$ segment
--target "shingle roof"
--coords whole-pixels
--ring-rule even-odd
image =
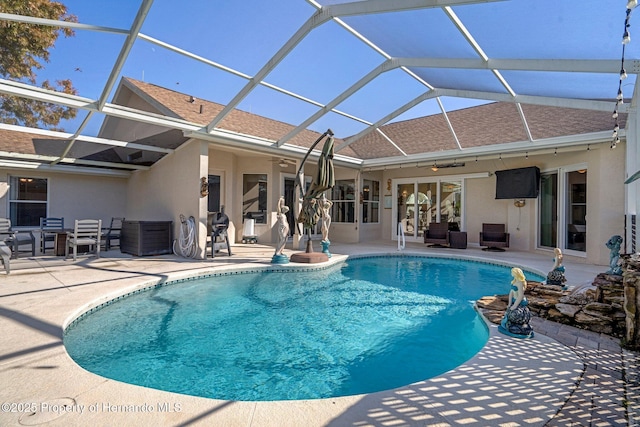
[[[462,148],[476,147],[528,140],[523,122],[515,104],[503,102],[497,102],[449,112],[448,117]],[[610,112],[522,104],[524,115],[532,136],[534,140],[612,130],[615,124]],[[379,129],[407,154],[453,150],[459,148],[442,114],[438,114],[389,124]],[[361,159],[398,156],[402,155],[382,136],[376,132],[370,132],[351,146]],[[618,119],[620,128],[624,128],[627,116],[622,113]]]
[[[165,114],[205,126],[223,109],[223,105],[155,85],[129,78],[124,78],[125,85],[131,85],[158,103],[157,107],[161,110],[165,108]],[[225,117],[217,127],[230,131],[276,141],[295,128],[292,125],[240,110],[235,109]],[[289,141],[290,144],[309,148],[318,138],[322,134],[305,129]],[[348,148],[339,153],[347,156],[359,157],[352,149]],[[336,145],[341,142],[337,140]]]
[[[380,129],[387,138],[374,131],[369,133],[339,152],[344,155],[362,159],[372,159],[384,157],[398,157],[403,155],[394,145],[408,155],[458,149],[457,144],[442,113],[383,125]],[[515,103],[495,102],[487,104],[449,112],[448,117],[462,148],[485,146],[528,140],[522,118]],[[534,140],[613,130],[614,122],[611,113],[579,109],[521,104],[526,122]],[[223,105],[205,100],[193,98],[189,95],[126,77],[122,84],[144,98],[149,105],[135,105],[141,108],[204,125],[208,124],[222,109]],[[277,140],[292,130],[295,126],[239,110],[234,110],[218,125],[222,129],[272,140]],[[0,151],[55,156],[61,155],[67,144],[68,140],[0,129]],[[127,150],[107,150],[102,146],[78,141],[67,155],[71,157],[116,162],[123,162],[116,153],[126,154]],[[299,133],[290,142],[295,145],[308,147],[321,135],[317,132],[307,130]],[[152,136],[136,143],[167,146],[157,142]],[[621,113],[618,121],[620,128],[624,128],[627,116]],[[175,143],[170,148],[175,148],[187,139],[177,137]],[[175,131],[167,134],[177,135]],[[341,145],[339,139],[335,145]],[[121,102],[126,102],[127,96]]]
[[[69,139],[57,138],[30,133],[12,131],[4,129],[0,129],[0,151],[32,155],[51,156],[58,157],[62,155],[67,148],[69,143]],[[121,162],[120,157],[114,152],[113,148],[105,149],[105,145],[100,145],[83,142],[78,142],[74,144],[66,155],[67,157],[108,162]]]
[[[15,152],[25,154],[37,154],[34,144],[34,140],[42,137],[40,136],[26,133],[9,131],[9,130],[0,129],[0,151]]]

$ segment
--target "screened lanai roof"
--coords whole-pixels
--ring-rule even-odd
[[[541,147],[611,140],[612,112],[627,113],[640,69],[640,44],[636,43],[633,26],[625,27],[635,19],[625,0],[538,1],[510,0],[374,0],[355,2],[298,0],[214,2],[204,0],[178,3],[168,0],[90,2],[66,0],[67,11],[77,17],[77,23],[42,20],[33,12],[0,11],[0,21],[9,24],[68,26],[75,30],[74,37],[59,38],[44,69],[38,71],[38,81],[72,79],[78,95],[54,93],[23,82],[0,79],[0,93],[62,104],[77,109],[77,118],[62,123],[65,133],[1,125],[2,133],[18,131],[63,142],[63,148],[43,154],[2,151],[0,156],[18,163],[71,164],[82,153],[95,159],[97,167],[134,168],[100,152],[120,147],[166,154],[173,148],[139,141],[118,141],[101,137],[106,117],[155,124],[165,132],[180,131],[185,138],[196,137],[217,142],[236,138],[239,143],[272,153],[295,154],[315,136],[330,128],[339,139],[336,152],[348,163],[360,166],[490,154],[492,145],[508,144],[493,151],[531,151]],[[163,110],[154,113],[116,104],[116,91],[124,77],[222,106],[205,122]],[[233,129],[233,113],[238,111],[284,124],[276,135],[251,128]],[[495,136],[479,140],[480,126],[492,126]],[[509,131],[500,132],[492,122],[510,121]],[[631,34],[631,42],[622,44],[625,30]],[[472,110],[485,120],[470,120]],[[615,103],[620,88],[623,104]],[[621,81],[621,69],[629,76]]]

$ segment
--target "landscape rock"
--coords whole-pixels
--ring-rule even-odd
[[[603,273],[597,275],[591,284],[585,284],[578,287],[567,286],[568,290],[561,286],[529,281],[525,291],[531,314],[560,323],[622,338],[628,336],[627,340],[636,341],[640,346],[640,327],[637,320],[640,316],[637,307],[640,302],[640,259],[632,270],[624,271],[622,276]],[[498,324],[503,319],[507,304],[508,295],[483,296],[476,305],[490,322]]]

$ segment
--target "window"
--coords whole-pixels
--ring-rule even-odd
[[[243,174],[243,219],[254,219],[256,224],[267,224],[267,174]]]
[[[331,200],[333,204],[331,212],[332,222],[352,223],[355,222],[355,218],[354,214],[355,210],[355,180],[336,180],[335,186],[331,189]]]
[[[362,213],[362,223],[375,223],[379,222],[379,212],[380,190],[380,185],[379,181],[365,180],[363,182]]]
[[[440,186],[440,222],[446,222],[450,223],[450,230],[461,230],[461,201],[462,181],[441,181]]]
[[[11,224],[18,227],[39,227],[40,219],[47,216],[47,179],[24,177],[10,177],[9,207]]]

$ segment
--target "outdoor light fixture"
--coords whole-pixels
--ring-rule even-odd
[[[434,162],[434,164],[431,169],[435,172],[439,170],[438,169],[437,163]]]
[[[623,67],[620,72],[620,80],[623,80],[627,78],[628,77],[625,69]]]
[[[638,0],[628,0],[626,7],[626,13],[622,43],[622,51],[621,64],[619,76],[619,83],[617,97],[616,106],[611,117],[615,120],[615,123],[612,134],[612,139],[610,147],[611,149],[615,148],[620,141],[618,134],[619,132],[618,115],[618,107],[624,103],[623,99],[622,82],[628,77],[624,67],[625,51],[625,45],[630,42],[630,34],[628,30],[630,26],[630,18],[632,10],[638,5]]]

